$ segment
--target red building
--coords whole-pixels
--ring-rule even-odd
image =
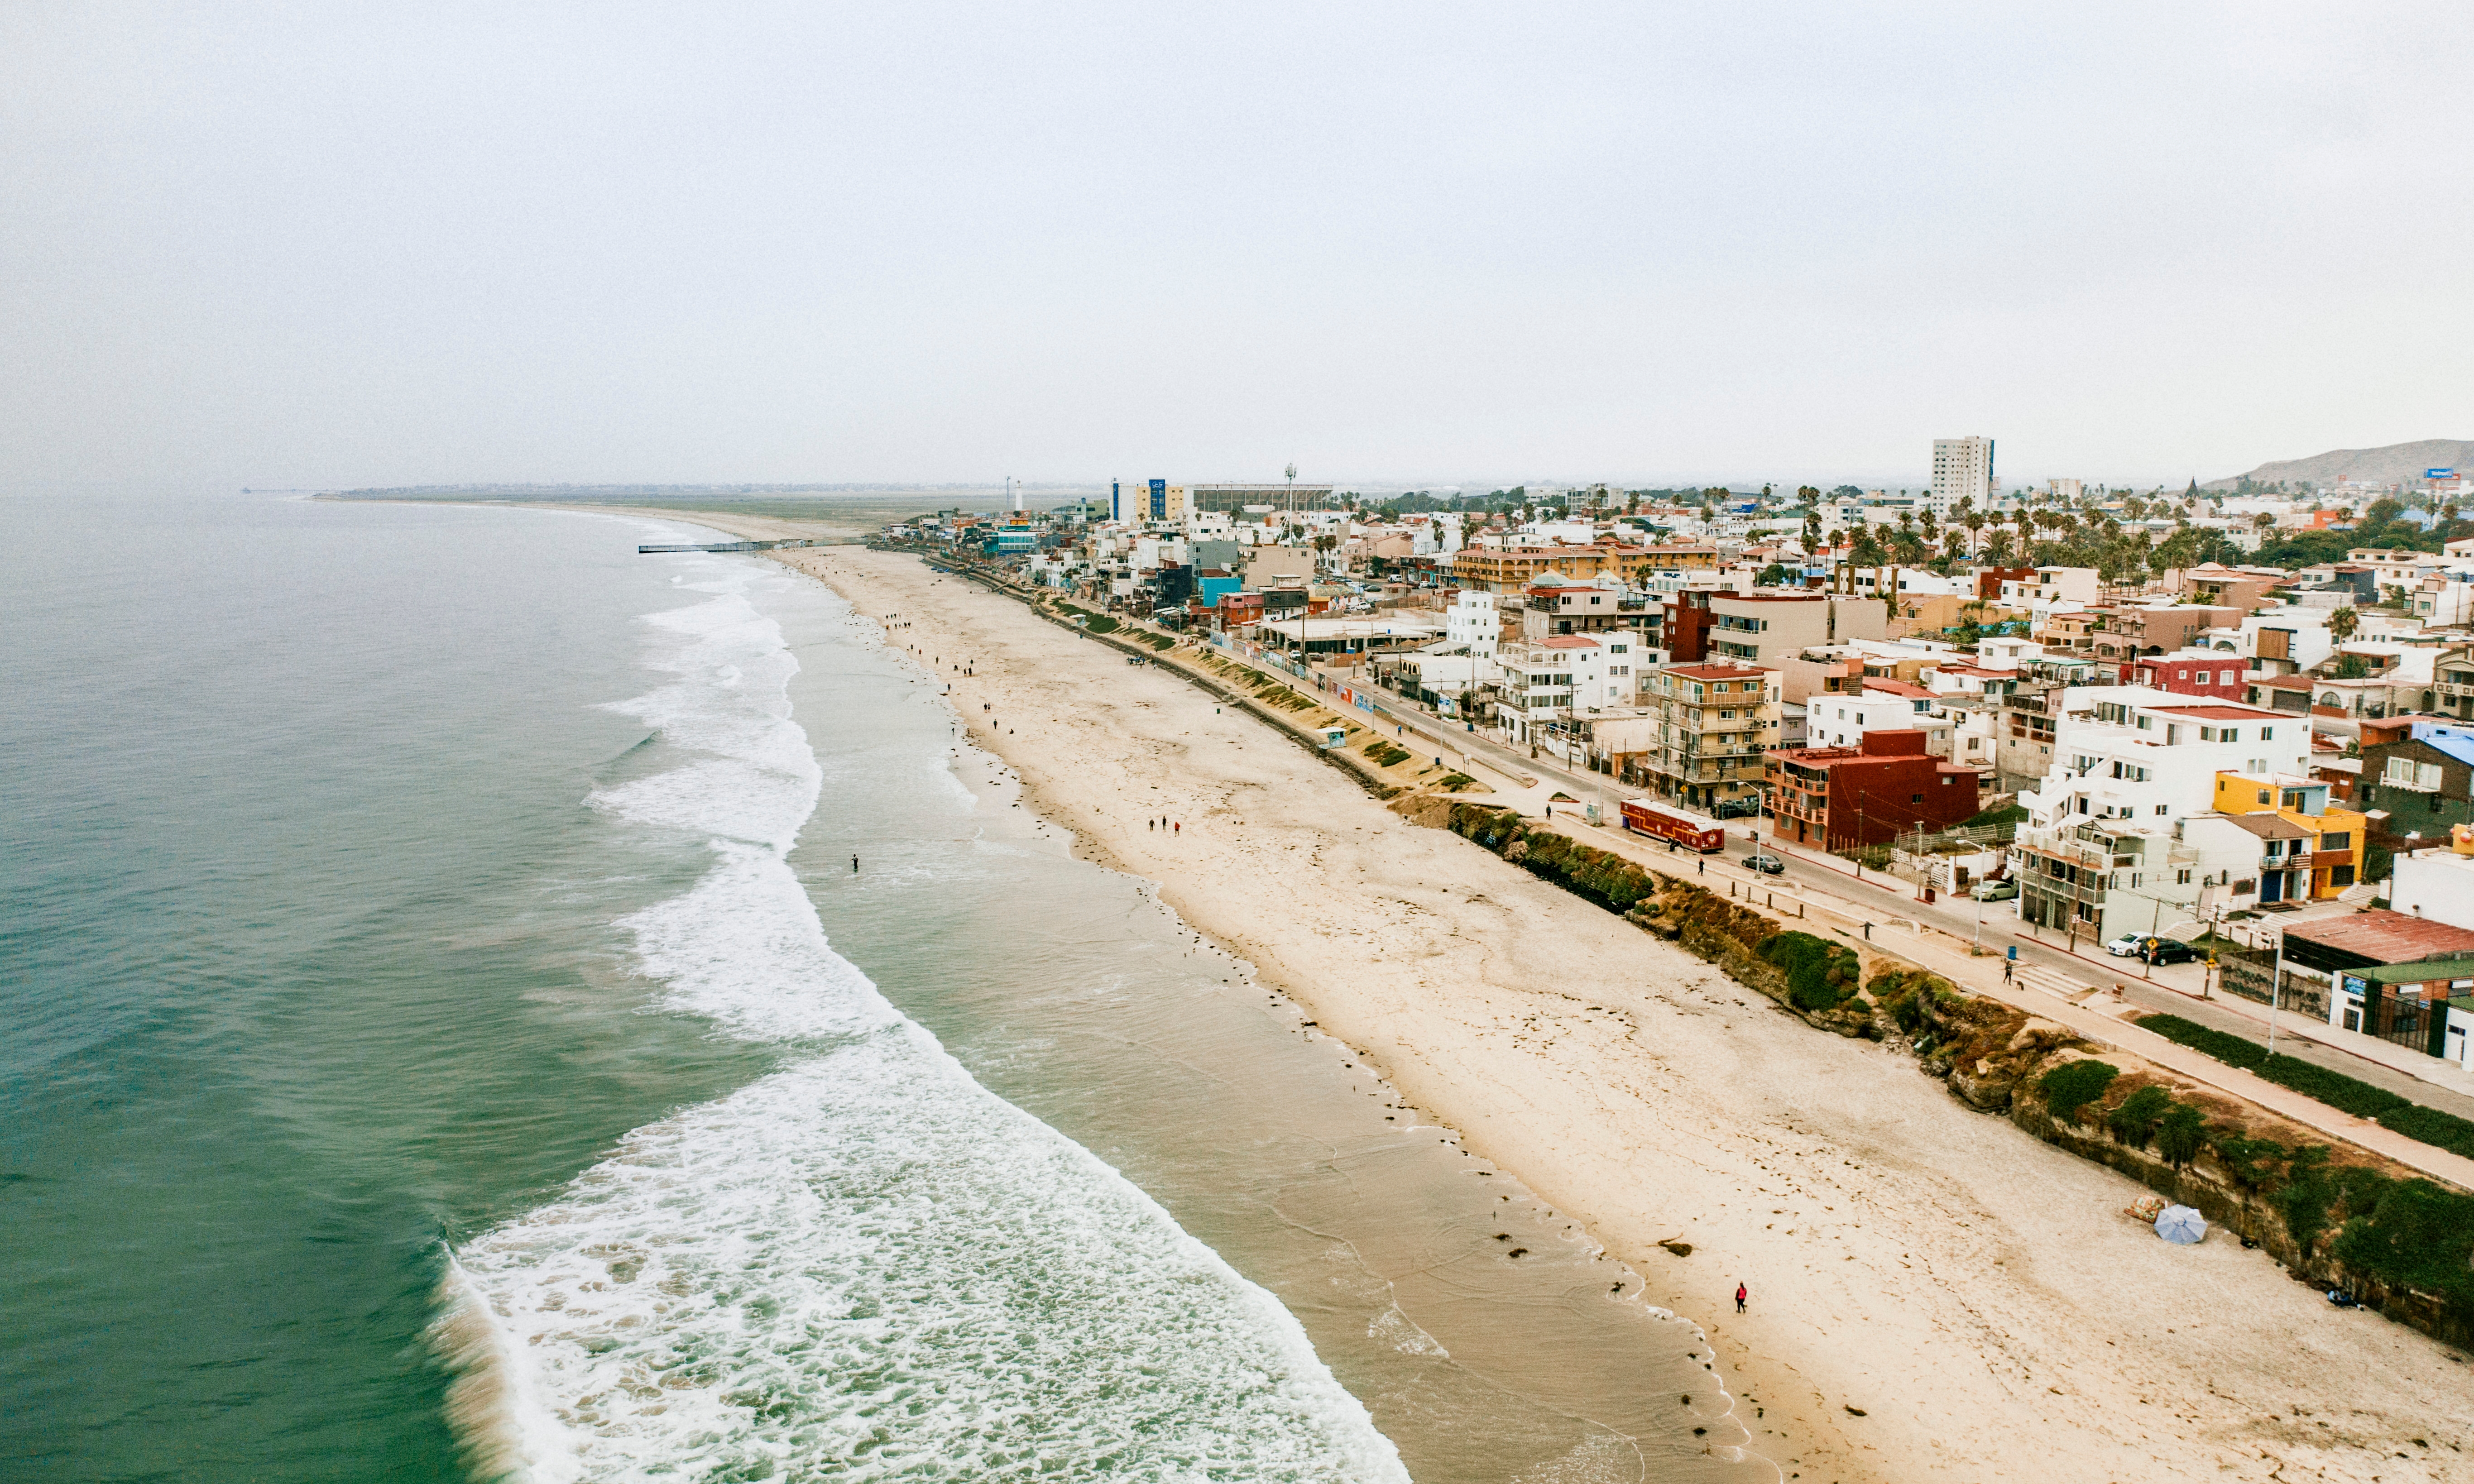
[[[2247,701],[2246,662],[2238,655],[2201,650],[2187,650],[2179,653],[2143,657],[2126,662],[2121,667],[2121,683],[2149,686],[2176,693],[2236,701]]]
[[[1781,750],[1771,755],[1768,771],[1776,838],[1827,849],[1889,842],[1895,835],[1917,828],[1939,829],[1958,824],[1977,814],[1978,772],[1928,754],[1925,731],[1867,732],[1858,746]]]
[[[2036,570],[2031,567],[1988,567],[1977,569],[1976,597],[1979,600],[1992,600],[2001,597],[2002,584],[2006,581],[2023,581],[2033,577]]]

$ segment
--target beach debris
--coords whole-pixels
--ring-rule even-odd
[[[1524,1247],[1516,1247],[1509,1252],[1508,1257],[1516,1259],[1526,1254],[1529,1250]]]
[[[1680,1237],[1661,1240],[1654,1244],[1680,1257],[1688,1257],[1693,1250],[1692,1245],[1680,1239]]]
[[[1869,1415],[1865,1410],[1847,1403],[1843,1409],[1850,1415],[1860,1418]]]
[[[2150,1193],[2143,1195],[2129,1206],[2124,1208],[2123,1214],[2151,1225],[2160,1217],[2171,1204],[2162,1196]]]

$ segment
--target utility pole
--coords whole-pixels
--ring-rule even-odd
[[[2274,1057],[2278,1026],[2277,1015],[2280,1003],[2283,969],[2283,932],[2279,929],[2272,970],[2271,988],[2271,1008],[2268,1052],[2270,1058]]]
[[[1288,486],[1287,503],[1286,507],[1289,514],[1294,514],[1294,485],[1298,471],[1293,460],[1286,465],[1285,474]]]

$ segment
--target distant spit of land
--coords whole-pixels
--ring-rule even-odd
[[[659,485],[647,484],[475,484],[352,489],[328,492],[325,498],[384,501],[493,502],[569,505],[608,509],[658,509],[828,523],[837,530],[866,530],[920,513],[952,508],[985,511],[1003,509],[1007,497],[1003,486],[965,485],[815,484],[796,485],[735,484]],[[1099,485],[1018,484],[1028,507],[1044,511],[1087,496],[1105,498],[1106,489]]]

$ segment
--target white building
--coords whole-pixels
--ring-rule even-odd
[[[1445,614],[1445,643],[1447,647],[1467,649],[1469,654],[1491,659],[1496,655],[1501,632],[1495,595],[1465,589],[1457,594],[1454,601]]]
[[[1560,635],[1508,646],[1495,661],[1503,688],[1497,721],[1512,742],[1542,741],[1548,729],[1595,714],[1631,707],[1637,703],[1645,654],[1638,633],[1628,631],[1611,631],[1590,635]]]
[[[2389,893],[2392,910],[2474,932],[2474,855],[2461,854],[2452,848],[2419,850],[2394,855]]]
[[[2147,687],[2070,687],[2061,693],[2051,769],[2036,788],[2018,797],[2031,816],[2017,837],[2024,919],[2107,937],[2196,910],[2199,889],[2197,855],[2175,839],[2177,820],[2213,810],[2217,773],[2310,775],[2311,733],[2307,718],[2252,706],[2198,699]]]
[[[1953,724],[1929,692],[1901,682],[1870,682],[1860,694],[1817,693],[1807,704],[1806,745],[1811,747],[1857,747],[1868,732],[1922,731],[1928,736],[1928,751],[1938,757],[1951,756]]]
[[[1994,440],[1985,437],[1973,436],[1933,441],[1933,464],[1929,499],[1937,517],[1945,517],[1960,499],[1970,499],[1977,508],[1985,505],[1994,491]]]
[[[2048,493],[2053,499],[2059,501],[2075,504],[2084,497],[2084,482],[2075,478],[2049,478],[2048,483]]]

